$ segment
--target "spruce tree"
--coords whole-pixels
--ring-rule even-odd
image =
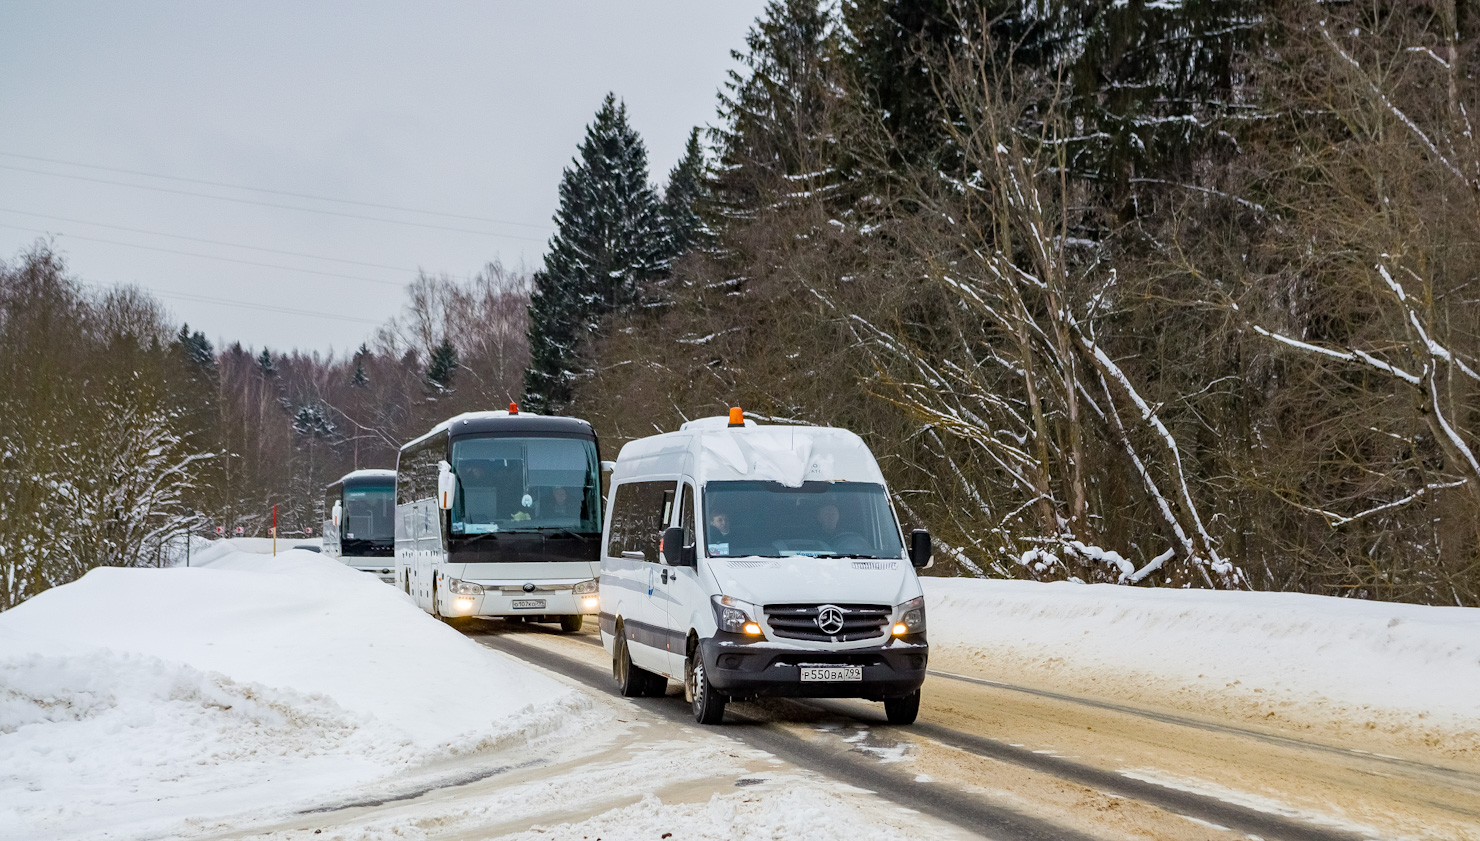
[[[828,123],[828,109],[839,93],[833,61],[837,52],[837,33],[829,12],[819,0],[771,0],[746,37],[747,52],[732,51],[733,58],[744,66],[746,74],[732,70],[720,96],[720,126],[710,130],[711,139],[720,153],[713,187],[718,210],[727,216],[747,218],[771,202],[776,191],[813,194],[836,186],[836,144]]]
[[[559,189],[560,202],[555,217],[557,232],[551,239],[543,270],[536,272],[530,306],[530,366],[525,375],[525,402],[533,411],[560,411],[570,402],[584,344],[609,313],[631,311],[642,304],[650,284],[664,273],[671,259],[660,203],[649,181],[646,151],[643,142],[629,124],[624,105],[609,93],[586,132],[571,167],[565,170]]]
[[[201,373],[213,377],[216,371],[217,363],[213,346],[200,331],[190,332],[188,324],[184,324],[177,335],[176,346],[182,357]]]
[[[353,357],[355,367],[351,382],[352,387],[363,389],[368,387],[369,383],[369,379],[364,367],[364,360],[369,354],[368,346],[363,343]]]
[[[256,360],[260,372],[264,378],[275,378],[278,372],[276,365],[268,349],[264,348]]]
[[[703,244],[707,234],[700,215],[700,206],[707,194],[706,184],[707,168],[700,137],[700,130],[696,127],[691,132],[682,158],[670,173],[665,189],[663,204],[663,214],[667,238],[667,250],[673,260],[694,247]]]
[[[458,365],[458,354],[449,339],[445,339],[432,351],[426,373],[426,381],[440,391],[450,390]]]

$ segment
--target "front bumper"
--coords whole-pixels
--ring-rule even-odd
[[[739,643],[720,638],[699,640],[699,651],[710,681],[716,689],[734,698],[747,698],[764,696],[825,698],[864,698],[875,700],[909,695],[920,688],[926,676],[928,649],[924,634],[915,634],[875,646],[842,650],[815,650],[773,647],[760,643]],[[802,666],[862,666],[862,681],[801,682]]]
[[[596,593],[578,596],[570,590],[506,593],[491,588],[480,595],[467,596],[452,594],[445,594],[441,610],[444,615],[450,617],[490,617],[593,614],[598,612],[598,606],[586,604],[586,600],[595,598]],[[541,607],[516,606],[516,602],[525,604],[543,602]]]

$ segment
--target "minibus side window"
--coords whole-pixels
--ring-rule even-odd
[[[672,481],[626,483],[618,486],[613,506],[611,532],[607,549],[609,557],[623,557],[625,552],[640,555],[643,560],[656,563],[658,559],[658,546],[662,531],[671,516],[675,485]]]

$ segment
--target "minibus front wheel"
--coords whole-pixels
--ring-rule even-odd
[[[895,698],[885,698],[884,703],[886,716],[889,723],[895,725],[908,725],[914,723],[918,715],[921,699],[921,690],[917,689],[909,695]]]
[[[724,710],[728,699],[724,694],[715,689],[709,679],[701,657],[695,652],[690,678],[692,698],[692,709],[695,720],[700,724],[715,725],[723,722]]]

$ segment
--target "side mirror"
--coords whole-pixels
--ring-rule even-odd
[[[909,558],[914,568],[921,569],[930,567],[932,563],[931,556],[931,541],[928,531],[921,529],[911,531],[909,553]]]
[[[340,501],[336,500],[332,508],[331,517],[332,522],[335,527],[340,526],[342,518],[343,507]]]
[[[663,561],[666,565],[675,567],[684,566],[692,567],[697,565],[697,554],[696,547],[683,545],[684,529],[680,527],[672,527],[664,530],[660,547],[660,551]]]
[[[437,497],[438,507],[442,510],[451,510],[457,487],[457,477],[452,471],[450,463],[441,460],[438,465],[438,488]]]
[[[616,461],[600,461],[600,468],[602,473],[609,473],[614,471],[616,465]]]

